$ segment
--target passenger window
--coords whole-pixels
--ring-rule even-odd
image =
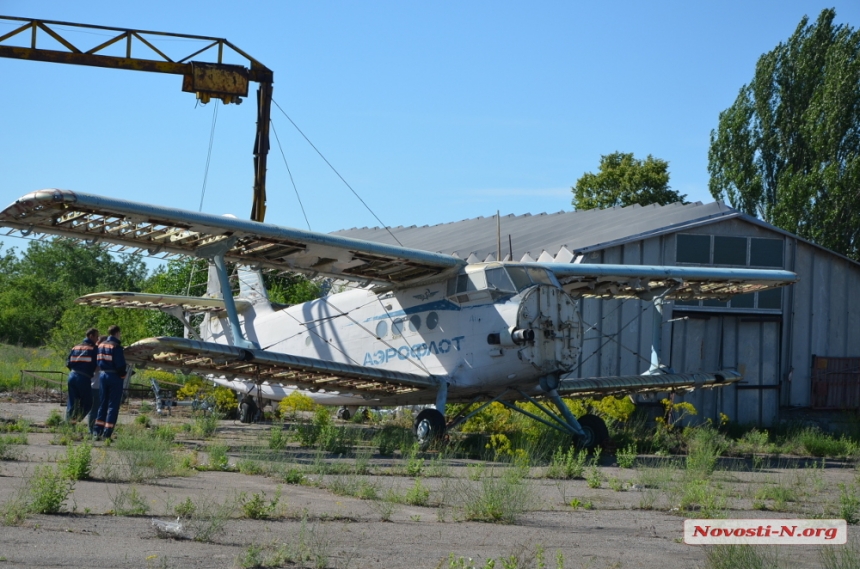
[[[392,324],[392,336],[395,337],[401,336],[403,333],[403,327],[406,319],[401,318],[393,321]]]

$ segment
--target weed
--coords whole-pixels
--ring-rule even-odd
[[[475,464],[467,464],[467,477],[469,480],[476,481],[480,480],[483,476],[486,469],[486,463],[477,463]]]
[[[430,490],[422,484],[420,479],[416,478],[414,486],[405,492],[404,499],[405,503],[416,506],[427,506],[429,501]]]
[[[697,516],[701,518],[724,518],[726,514],[725,510],[727,501],[723,490],[717,486],[701,479],[687,479],[679,486],[680,498],[679,509],[685,511],[698,510]]]
[[[381,521],[390,521],[392,516],[398,510],[398,504],[401,500],[399,496],[392,490],[389,490],[384,497],[377,499],[373,499],[370,503],[371,508],[379,515]]]
[[[852,484],[848,485],[844,483],[839,483],[840,494],[839,499],[839,517],[846,520],[848,524],[854,525],[860,522],[860,518],[858,514],[860,510],[860,496],[858,496],[856,487]]]
[[[632,468],[635,462],[637,452],[636,443],[632,441],[628,446],[621,450],[618,450],[616,454],[616,462],[620,468]]]
[[[596,489],[601,487],[603,478],[602,474],[597,466],[588,466],[586,474],[586,480],[589,487]]]
[[[747,545],[715,545],[707,549],[705,569],[779,569],[780,565],[776,549],[758,547]]]
[[[119,469],[108,468],[105,474],[108,479],[129,481],[139,483],[171,475],[176,471],[176,467],[170,443],[145,432],[130,430],[126,436],[119,437],[113,445],[117,452],[118,464]]]
[[[152,424],[150,417],[146,415],[140,414],[135,417],[134,422],[135,424],[145,428],[151,428]]]
[[[209,459],[208,464],[209,469],[219,471],[223,471],[228,470],[229,466],[228,448],[226,445],[218,444],[212,444],[207,447],[207,451]]]
[[[27,437],[26,433],[21,435],[9,436],[0,436],[0,460],[16,460],[20,455],[20,449],[16,447],[16,445],[27,444]]]
[[[218,413],[213,412],[206,414],[202,414],[195,417],[193,423],[187,426],[189,431],[192,436],[204,439],[211,438],[217,430],[218,424],[221,417]]]
[[[441,478],[449,475],[449,468],[441,453],[439,453],[428,462],[425,469],[424,476],[431,477]]]
[[[275,495],[271,500],[267,502],[265,492],[254,493],[249,499],[245,499],[244,494],[240,495],[241,506],[246,517],[250,519],[268,519],[274,514],[279,505],[281,494],[280,486],[276,491]]]
[[[147,401],[142,401],[139,407],[139,413],[144,414],[152,412],[153,408],[151,403]]]
[[[422,475],[424,467],[424,459],[418,457],[420,449],[417,443],[413,445],[407,458],[405,470],[406,475],[410,477],[414,477]]]
[[[715,470],[719,457],[728,446],[724,436],[710,427],[704,426],[703,427],[689,428],[685,430],[685,434],[688,451],[686,459],[686,470],[707,476]]]
[[[288,484],[294,484],[298,485],[303,483],[305,479],[304,473],[296,466],[291,466],[291,467],[284,469],[280,474],[281,479]]]
[[[242,555],[237,561],[240,568],[245,569],[252,569],[264,567],[263,560],[263,548],[257,544],[251,544],[246,549]]]
[[[248,459],[241,459],[235,464],[239,471],[239,472],[245,475],[262,475],[265,471],[264,467],[259,462]]]
[[[178,517],[187,519],[192,517],[196,513],[197,509],[196,505],[190,497],[186,497],[186,499],[178,504],[174,509],[174,512]]]
[[[60,412],[56,409],[51,409],[50,413],[45,422],[46,427],[52,428],[56,428],[60,426],[64,421],[62,416]]]
[[[287,447],[289,440],[287,432],[280,426],[276,425],[270,429],[268,445],[271,450],[282,450]]]
[[[546,473],[546,477],[558,479],[561,478],[567,479],[576,478],[582,478],[584,473],[587,461],[587,451],[583,449],[578,452],[574,447],[570,447],[567,451],[563,451],[560,447],[553,455],[551,461]]]
[[[220,503],[206,500],[195,505],[194,513],[191,516],[186,526],[189,530],[192,537],[195,541],[206,542],[210,542],[223,532],[227,521],[231,516],[235,509],[235,499],[227,498],[224,502]]]
[[[462,485],[459,499],[463,506],[467,520],[513,523],[519,515],[526,511],[526,507],[532,496],[532,489],[523,481],[520,469],[510,468],[504,471],[501,476],[497,477],[490,475],[483,477],[476,486],[468,484]]]
[[[392,456],[397,449],[401,448],[406,444],[412,445],[413,441],[413,436],[410,429],[393,425],[387,425],[374,437],[373,441],[382,456]]]
[[[860,548],[856,542],[840,547],[835,547],[825,546],[820,549],[820,555],[823,569],[860,569]]]
[[[35,468],[28,482],[29,498],[27,509],[30,513],[43,514],[56,514],[61,511],[63,505],[74,487],[74,481],[68,479],[60,470],[45,466]]]
[[[90,477],[92,465],[92,446],[89,442],[85,442],[77,446],[69,445],[67,448],[67,455],[64,463],[62,467],[63,474],[71,480],[84,480]]]
[[[112,511],[113,515],[120,516],[141,516],[147,514],[150,508],[145,498],[140,494],[134,485],[129,488],[118,487],[116,494],[109,493],[113,506]]]
[[[378,487],[364,476],[360,476],[353,473],[346,473],[333,476],[326,485],[329,490],[334,493],[340,495],[352,496],[361,499],[373,500],[377,498]]]
[[[609,480],[609,486],[613,491],[620,492],[624,490],[624,484],[619,478],[615,477],[611,477]]]

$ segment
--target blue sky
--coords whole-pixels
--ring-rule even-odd
[[[836,7],[837,22],[860,27],[860,1],[588,2],[264,2],[223,4],[210,2],[0,1],[0,14],[7,15],[224,37],[275,71],[274,98],[387,225],[433,224],[480,216],[572,210],[570,188],[583,173],[597,170],[600,155],[620,151],[669,160],[672,186],[692,200],[713,201],[706,187],[709,134],[742,85],[751,80],[757,58],[790,36],[804,14],[814,20],[824,7]],[[2,207],[35,188],[56,187],[196,210],[200,202],[213,109],[180,90],[180,77],[0,59],[3,87],[0,91],[0,200]],[[276,108],[272,118],[314,231],[379,225]],[[251,96],[242,106],[220,106],[203,211],[250,216],[255,103]],[[274,136],[268,176],[268,223],[306,227]],[[194,52],[193,44],[166,41],[157,45],[172,54]],[[88,48],[108,38],[68,32]],[[13,27],[0,22],[0,36]]]

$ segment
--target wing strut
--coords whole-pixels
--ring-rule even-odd
[[[225,253],[235,245],[236,237],[235,236],[201,247],[195,252],[197,256],[211,259],[216,269],[227,314],[233,344],[238,347],[248,349],[260,349],[259,345],[245,338],[239,321],[225,260]]]

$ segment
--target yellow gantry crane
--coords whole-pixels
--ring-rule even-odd
[[[242,102],[242,98],[248,96],[249,82],[259,83],[257,94],[257,127],[254,148],[254,181],[251,220],[264,222],[266,206],[266,167],[269,148],[269,130],[274,72],[223,38],[129,29],[56,21],[0,16],[0,21],[20,23],[18,27],[0,37],[0,57],[182,75],[182,91],[195,93],[201,103],[208,103],[212,98],[219,99],[226,104]],[[205,42],[203,47],[180,59],[174,61],[152,43],[164,37]],[[81,31],[109,32],[112,38],[83,52],[59,32],[60,27]],[[246,59],[247,66],[222,63],[225,48]],[[40,35],[47,35],[66,50],[40,48],[37,44]],[[107,55],[106,50],[116,51],[117,47],[124,47],[124,56]],[[133,50],[138,54],[145,51],[145,56],[133,55]]]

